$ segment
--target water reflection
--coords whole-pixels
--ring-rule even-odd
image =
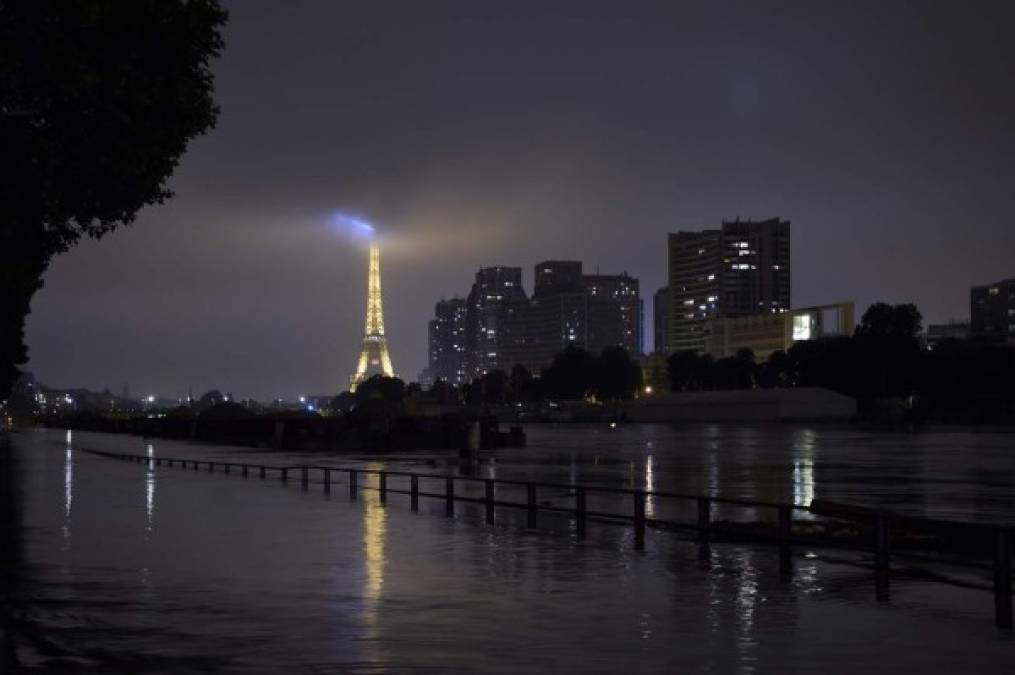
[[[366,575],[365,597],[373,604],[380,599],[384,584],[385,552],[385,540],[387,528],[387,513],[385,508],[380,502],[378,493],[373,491],[363,491],[364,544]],[[383,465],[376,462],[371,462],[366,465],[373,470],[380,470]],[[374,617],[373,607],[367,613],[367,617]]]
[[[155,493],[155,477],[154,454],[154,448],[153,444],[148,444],[146,449],[148,460],[146,464],[145,483],[146,530],[145,539],[149,540],[152,531]]]
[[[64,516],[62,526],[62,531],[63,547],[65,551],[70,545],[71,523],[71,514],[73,499],[73,459],[72,436],[71,430],[67,430],[66,435],[66,444],[64,464]]]
[[[737,645],[739,653],[739,665],[738,672],[743,673],[755,672],[757,643],[754,638],[755,615],[758,601],[758,570],[754,561],[754,552],[742,549],[736,557],[735,568],[739,571],[735,598],[737,634]]]
[[[651,454],[646,457],[645,476],[645,489],[650,492],[655,490],[654,458]],[[646,516],[650,518],[655,516],[655,498],[649,495],[646,499]]]
[[[817,445],[817,434],[812,429],[803,429],[798,433],[793,446],[793,502],[798,505],[809,505],[815,496],[814,467],[814,456]]]

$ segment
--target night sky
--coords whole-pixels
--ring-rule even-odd
[[[30,371],[51,386],[84,386],[176,397],[213,388],[258,398],[341,391],[355,365],[366,306],[365,246],[333,226],[333,212],[365,216],[383,232],[382,265],[386,322],[395,370],[414,381],[426,360],[426,323],[438,298],[466,294],[479,265],[519,265],[531,293],[533,263],[548,258],[579,259],[607,274],[626,270],[642,280],[648,349],[651,345],[651,294],[666,282],[666,233],[717,226],[724,219],[784,217],[793,223],[793,303],[798,306],[854,299],[859,313],[872,301],[917,302],[927,323],[968,317],[969,286],[1015,276],[1015,48],[1011,36],[1015,3],[837,3],[437,2],[231,1],[225,53],[215,67],[221,116],[216,130],[192,143],[171,183],[177,197],[143,212],[134,225],[55,259],[29,320]]]

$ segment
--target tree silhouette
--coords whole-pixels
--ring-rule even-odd
[[[605,400],[630,399],[641,388],[642,380],[642,374],[640,366],[632,359],[627,349],[619,346],[609,346],[603,350],[595,365],[593,387],[598,399]]]
[[[394,377],[387,377],[383,375],[374,375],[358,385],[355,392],[357,407],[369,401],[380,400],[389,404],[397,404],[402,402],[406,395],[406,385],[401,379]]]
[[[209,63],[223,48],[220,30],[227,17],[216,0],[77,0],[7,0],[0,4],[0,148],[4,149],[0,182],[0,354],[0,397],[6,395],[17,376],[17,366],[27,361],[23,325],[50,259],[74,245],[83,236],[98,238],[123,224],[132,222],[143,206],[162,202],[172,195],[166,184],[190,140],[213,127],[218,111],[212,100],[213,79]]]
[[[914,304],[889,305],[885,303],[878,302],[870,306],[863,315],[860,323],[856,330],[856,335],[882,338],[915,339],[920,332],[922,324],[922,315]]]
[[[543,394],[549,398],[555,398],[567,400],[574,400],[583,399],[592,390],[595,360],[587,351],[570,345],[565,351],[558,354],[550,365],[542,371],[541,375]]]

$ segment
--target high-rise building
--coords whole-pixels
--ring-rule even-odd
[[[669,345],[669,329],[671,305],[669,291],[669,287],[665,286],[656,291],[653,298],[654,352],[667,353]]]
[[[970,335],[975,338],[1001,341],[1015,341],[1015,277],[992,284],[972,287],[970,295]]]
[[[582,281],[590,296],[591,310],[591,343],[595,352],[601,351],[604,347],[618,344],[627,348],[633,357],[643,353],[643,306],[639,290],[639,281],[625,273],[617,275],[582,275]],[[613,330],[619,330],[619,334],[615,334]]]
[[[520,305],[528,302],[522,286],[520,267],[495,266],[483,268],[477,271],[475,280],[467,300],[466,337],[468,374],[470,379],[499,368],[508,370],[511,364],[503,364],[500,350],[508,335],[500,329],[504,318]]]
[[[528,298],[522,286],[520,268],[499,266],[480,268],[463,309],[455,300],[438,302],[434,319],[428,324],[430,345],[427,376],[459,384],[497,369],[509,371],[518,363],[536,374],[567,347],[573,345],[595,354],[612,345],[625,346],[637,357],[642,348],[643,320],[638,280],[625,273],[617,275],[583,275],[581,261],[550,260],[539,263],[534,268],[535,287],[532,297]],[[456,341],[454,330],[464,321],[464,342]],[[464,353],[457,353],[454,344],[464,344]]]
[[[570,345],[589,349],[589,298],[586,290],[580,287],[573,290],[562,290],[533,297],[528,303],[514,307],[505,317],[504,325],[505,335],[503,346],[503,369],[508,370],[516,364],[522,365],[532,373],[537,373],[551,362],[555,356]]]
[[[541,262],[536,265],[534,271],[534,284],[533,297],[538,297],[565,292],[576,292],[582,290],[582,263],[577,261],[551,260]]]
[[[503,325],[502,360],[505,370],[519,363],[535,374],[551,362],[555,356],[569,346],[579,347],[597,355],[606,347],[617,345],[628,348],[634,357],[640,354],[642,337],[642,307],[639,292],[639,281],[625,273],[617,275],[583,275],[581,261],[557,261],[540,262],[534,268],[536,283],[533,296],[527,304],[514,306],[507,312]]]
[[[435,318],[428,323],[429,344],[428,375],[432,381],[442,380],[457,386],[469,381],[468,368],[468,353],[466,341],[467,327],[467,301],[461,298],[438,301],[435,306]]]
[[[774,218],[763,221],[741,221],[723,222],[720,229],[669,234],[670,319],[667,351],[704,351],[708,321],[714,319],[784,312],[790,308],[790,222]]]

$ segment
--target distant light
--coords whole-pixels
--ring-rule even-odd
[[[616,428],[617,424],[616,422],[611,422],[609,426],[611,427],[609,428]]]
[[[644,388],[644,393],[647,395],[651,395],[653,391],[653,389],[651,385],[646,385]]]
[[[306,401],[306,397],[301,395],[299,399],[301,403],[305,403]]]
[[[149,395],[147,398],[147,402],[150,403],[154,403],[155,399],[156,398],[152,395]]]

